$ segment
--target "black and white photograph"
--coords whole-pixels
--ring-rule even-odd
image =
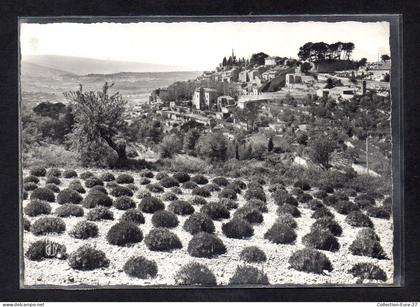
[[[393,111],[391,33],[389,21],[231,20],[179,20],[99,20],[67,21],[24,18],[19,21],[20,197],[20,275],[22,288],[44,288],[71,289],[151,287],[378,287],[398,285],[400,271],[395,268],[400,245],[396,244],[395,225],[400,225],[395,203],[393,177]]]

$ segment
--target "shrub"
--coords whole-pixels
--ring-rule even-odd
[[[329,209],[325,207],[321,207],[319,208],[318,208],[312,213],[311,218],[315,219],[326,218],[324,217],[330,218],[334,218],[334,216],[332,212]]]
[[[86,191],[82,185],[81,185],[80,181],[76,180],[78,181],[73,181],[69,184],[68,188],[73,190],[77,192],[82,194],[86,193]]]
[[[187,201],[181,200],[178,200],[171,202],[168,207],[168,210],[176,214],[181,215],[189,215],[193,213],[194,213],[194,207]]]
[[[206,184],[209,182],[207,178],[203,175],[199,174],[196,175],[191,178],[191,182],[192,181],[196,183],[201,185]]]
[[[65,245],[60,244],[56,242],[47,239],[39,240],[31,243],[26,252],[25,257],[33,261],[40,261],[47,258],[51,258],[64,259],[67,257]]]
[[[139,209],[144,212],[147,213],[154,213],[155,211],[164,210],[165,208],[165,206],[163,202],[159,199],[155,197],[146,197],[142,199],[139,205]]]
[[[25,200],[28,198],[28,192],[26,191],[22,191],[22,199]]]
[[[220,190],[222,189],[219,186],[213,183],[209,183],[203,186],[203,188],[205,188],[211,192],[221,191]]]
[[[160,193],[164,192],[164,188],[161,185],[157,184],[148,184],[146,187],[148,190],[154,193]]]
[[[97,250],[91,246],[86,244],[82,246],[70,255],[68,262],[70,267],[77,270],[92,270],[103,267],[109,267],[109,261],[106,256],[104,252]]]
[[[213,179],[212,182],[222,187],[224,187],[230,184],[229,180],[224,177],[217,177]]]
[[[178,200],[178,199],[177,195],[171,192],[167,192],[163,194],[161,198],[164,201],[173,201]]]
[[[276,205],[281,206],[285,204],[298,205],[298,203],[294,197],[284,190],[279,190],[272,193],[272,196]]]
[[[78,176],[76,171],[72,170],[65,170],[63,173],[63,177],[66,178],[73,178]]]
[[[270,229],[264,234],[264,238],[275,244],[289,244],[295,241],[297,236],[293,228],[289,227],[289,226],[277,223],[274,223]]]
[[[80,221],[75,225],[69,233],[69,235],[75,238],[80,239],[84,239],[97,237],[99,232],[98,226],[95,223],[86,221]]]
[[[30,231],[31,224],[29,220],[25,218],[23,218],[23,225],[24,231]]]
[[[328,185],[324,184],[326,185],[322,185],[318,188],[322,191],[325,191],[327,193],[334,193],[334,190],[332,186],[330,185]]]
[[[203,258],[209,258],[226,253],[226,248],[221,239],[214,235],[206,232],[200,232],[195,234],[190,241],[187,249],[189,254],[194,257]]]
[[[55,202],[55,197],[54,192],[46,188],[36,188],[31,194],[30,199],[32,200],[37,199],[49,202]]]
[[[241,207],[234,213],[234,217],[247,220],[250,223],[254,223],[258,224],[263,222],[263,216],[261,212],[256,208],[249,206],[246,205]]]
[[[125,186],[133,191],[137,191],[139,188],[134,184],[128,184]]]
[[[280,206],[279,206],[276,211],[277,215],[282,215],[280,214],[288,213],[292,215],[294,217],[300,217],[301,215],[300,211],[296,208],[298,207],[289,204],[285,204]]]
[[[368,237],[362,237],[358,234],[356,238],[351,244],[349,248],[350,252],[354,255],[366,256],[379,259],[387,259],[387,257],[382,247],[378,241]]]
[[[88,212],[87,216],[87,220],[93,221],[108,220],[113,220],[114,218],[113,213],[108,209],[104,207],[95,207]]]
[[[145,219],[141,211],[137,209],[128,209],[128,210],[124,212],[120,219],[121,222],[131,222],[135,224],[143,224],[145,223]]]
[[[30,183],[28,182],[37,183],[35,184],[39,183],[39,181],[38,177],[31,175],[28,176],[23,179],[23,183]]]
[[[90,208],[94,208],[98,206],[109,207],[111,207],[113,203],[112,199],[107,195],[101,192],[97,191],[91,190],[84,199],[82,203],[84,207],[90,209]]]
[[[364,228],[359,230],[356,236],[356,238],[368,238],[371,240],[381,241],[380,240],[380,238],[372,228]]]
[[[51,213],[51,207],[47,202],[40,200],[36,199],[31,201],[25,206],[24,211],[25,214],[32,217],[44,214],[46,215]]]
[[[178,173],[174,173],[173,176],[179,183],[183,183],[189,181],[190,179],[190,177],[188,173],[182,172],[176,172]]]
[[[154,177],[154,175],[152,171],[147,170],[143,170],[140,174],[141,177],[152,178]],[[156,179],[159,180],[160,180],[160,177],[159,179],[157,175]]]
[[[229,210],[238,208],[238,203],[235,201],[231,199],[225,198],[221,198],[219,201],[219,203],[227,207]]]
[[[41,167],[32,167],[34,168],[30,169],[30,175],[34,176],[41,177],[45,176],[47,171],[46,170],[45,168]]]
[[[372,217],[386,219],[390,219],[390,214],[389,210],[383,207],[372,207],[367,210],[367,215]]]
[[[142,199],[146,197],[150,197],[152,196],[150,192],[146,190],[140,190],[137,194],[137,198],[140,199]]]
[[[375,205],[376,202],[375,199],[367,194],[361,194],[357,196],[356,196],[354,200],[357,201],[361,200],[365,200],[369,201],[372,205]]]
[[[65,189],[59,192],[57,196],[57,202],[60,204],[70,203],[71,204],[79,204],[82,202],[83,198],[77,191],[73,190],[68,188],[69,189]]]
[[[351,188],[345,188],[339,191],[341,192],[341,193],[349,197],[353,197],[357,196],[357,191]]]
[[[365,279],[387,281],[387,276],[385,272],[378,266],[374,264],[370,263],[356,263],[348,272],[351,274],[355,277],[359,277],[362,281],[363,280]]]
[[[219,193],[218,197],[221,198],[226,198],[230,199],[235,200],[237,199],[237,195],[235,191],[230,189],[225,188]]]
[[[316,209],[324,207],[324,206],[321,201],[314,199],[313,199],[308,202],[308,207],[312,210],[316,210]]]
[[[312,195],[315,197],[319,199],[323,199],[329,195],[324,191],[321,190],[316,192]]]
[[[293,253],[289,260],[291,267],[299,271],[309,272],[312,273],[321,274],[325,271],[332,271],[333,269],[332,265],[330,261],[326,255],[320,252],[313,249],[308,248],[304,248]]]
[[[114,175],[111,173],[107,172],[102,174],[98,177],[103,181],[106,182],[114,181],[115,179]]]
[[[276,223],[287,226],[291,228],[296,228],[297,226],[297,224],[292,215],[287,213],[283,213],[285,214],[278,215],[280,216],[277,218],[275,223]]]
[[[65,231],[66,227],[65,223],[64,222],[61,218],[55,217],[50,217],[46,216],[48,217],[42,217],[36,220],[31,226],[31,231],[35,236],[44,235],[50,233],[56,233],[60,234]]]
[[[299,180],[294,183],[294,187],[296,187],[300,188],[305,191],[310,190],[311,188],[308,182],[304,181],[301,181]]]
[[[357,205],[352,202],[348,201],[338,201],[337,203],[333,205],[334,208],[338,213],[346,215],[353,211],[358,211],[359,209]]]
[[[121,186],[115,182],[107,182],[105,186],[110,189],[112,189],[116,187],[117,187]]]
[[[171,212],[164,210],[161,210],[154,212],[151,220],[154,227],[174,228],[174,227],[178,226],[179,222],[177,216],[172,212]]]
[[[240,255],[240,259],[243,261],[250,263],[259,263],[266,262],[267,260],[266,254],[259,248],[255,246],[249,246],[251,247],[246,247],[241,251]]]
[[[311,231],[315,231],[317,229],[330,231],[333,235],[338,236],[342,235],[342,229],[340,225],[333,219],[328,217],[321,217],[314,222],[311,227]]]
[[[104,194],[108,195],[108,192],[104,186],[96,185],[97,186],[93,186],[90,190],[89,193],[90,191],[90,193],[95,191],[96,192],[100,192]]]
[[[126,210],[137,207],[136,206],[136,204],[134,200],[127,196],[123,196],[116,198],[113,204],[115,208],[119,209],[120,210]]]
[[[183,229],[193,235],[199,232],[203,232],[214,233],[215,229],[215,227],[213,221],[208,216],[208,215],[201,213],[193,213],[185,222],[183,226]]]
[[[253,181],[249,183],[248,186],[248,190],[262,190],[262,191],[264,190],[262,185],[260,183]]]
[[[192,189],[198,188],[198,185],[194,182],[190,181],[186,181],[188,182],[184,182],[182,185],[182,188],[185,189],[194,190]]]
[[[127,187],[121,186],[119,185],[113,188],[112,187],[110,194],[115,197],[126,196],[132,197],[134,194],[132,190]]]
[[[253,236],[254,232],[252,227],[250,223],[246,220],[241,218],[235,217],[230,221],[222,225],[222,231],[227,237],[232,238],[240,239],[247,238]]]
[[[207,189],[203,187],[197,187],[192,190],[192,195],[196,195],[204,197],[210,197],[211,195],[210,191]]]
[[[85,180],[91,177],[94,177],[94,174],[93,173],[89,171],[84,171],[86,172],[81,173],[79,177],[84,180]]]
[[[304,193],[297,196],[297,201],[303,203],[307,203],[314,198],[309,194],[308,193]]]
[[[61,183],[60,179],[56,177],[47,177],[46,182],[46,184],[51,184],[60,185]]]
[[[359,200],[355,201],[355,203],[359,209],[364,210],[368,209],[372,207],[372,205],[369,201],[365,200]]]
[[[111,227],[108,232],[106,238],[109,244],[121,246],[124,246],[128,244],[140,242],[143,240],[143,235],[141,231],[136,224],[128,222],[118,222]]]
[[[208,286],[212,285],[216,285],[216,278],[214,274],[204,265],[196,262],[191,262],[185,265],[175,274],[174,279],[176,285],[204,285]]]
[[[54,192],[54,193],[58,193],[60,192],[60,188],[56,185],[51,183],[50,184],[46,184],[45,187],[46,188]]]
[[[166,251],[176,249],[182,249],[182,244],[180,240],[176,234],[164,228],[153,228],[148,234],[145,239],[145,243],[148,248],[153,251]]]
[[[324,205],[328,206],[332,206],[338,202],[338,200],[336,196],[332,195],[329,195],[323,199],[323,201]]]
[[[222,205],[221,203],[211,202],[210,203],[203,205],[200,210],[201,213],[206,214],[212,219],[215,220],[222,219],[226,219],[230,218],[230,214],[229,211],[226,206]]]
[[[269,186],[268,191],[271,193],[275,192],[279,190],[285,191],[285,187],[283,185],[279,184],[273,184]]]
[[[169,188],[177,186],[179,186],[179,183],[175,178],[171,177],[165,177],[159,181],[159,184],[165,188]]]
[[[179,195],[183,194],[183,192],[181,188],[177,187],[173,187],[172,189],[171,187],[171,192],[175,194]]]
[[[306,247],[318,249],[325,250],[333,252],[339,250],[340,246],[337,240],[333,234],[327,230],[323,230],[319,228],[315,228],[309,233],[302,237],[302,242]]]
[[[60,170],[56,168],[52,168],[48,170],[46,174],[47,177],[60,177],[62,174]]]
[[[191,202],[195,205],[202,205],[207,204],[207,200],[204,198],[200,196],[194,196],[190,198],[190,202]]]
[[[266,202],[266,196],[263,190],[261,189],[251,189],[249,187],[244,196],[244,197],[246,200],[257,199],[262,200],[260,201]]]
[[[359,211],[351,211],[347,216],[345,220],[349,225],[356,227],[366,227],[373,228],[374,226],[370,218],[366,215]]]
[[[262,271],[261,271],[254,267],[245,265],[241,266],[241,265],[236,268],[234,275],[230,278],[229,283],[231,285],[254,285],[259,284],[264,285],[268,285],[269,283],[267,275]]]
[[[386,197],[383,201],[383,206],[387,208],[392,208],[392,198],[390,197]]]
[[[342,201],[348,201],[349,199],[349,197],[341,192],[335,194],[338,200],[340,201],[344,200]]]
[[[127,174],[121,174],[117,176],[116,181],[117,183],[121,184],[125,184],[134,183],[134,179],[131,175]]]
[[[292,189],[291,193],[295,195],[295,196],[299,196],[301,194],[306,193],[300,188],[296,187]]]
[[[130,257],[124,265],[123,269],[126,274],[130,276],[142,279],[154,278],[157,275],[158,269],[156,262],[153,260],[148,260],[144,257],[143,256],[140,256],[136,257]]]
[[[246,183],[241,180],[235,180],[231,183],[235,186],[241,189],[242,190],[246,189],[247,187]]]
[[[55,210],[55,214],[60,217],[67,217],[71,216],[80,217],[84,215],[84,211],[82,207],[81,207],[77,205],[65,204],[63,205],[62,205]]]
[[[151,183],[151,180],[147,178],[143,177],[139,180],[140,185],[147,185]]]
[[[104,184],[102,180],[96,177],[92,176],[92,177],[87,178],[84,183],[87,188],[91,188],[95,186],[103,186]]]

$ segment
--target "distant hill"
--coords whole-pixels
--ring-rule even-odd
[[[185,71],[185,67],[147,63],[131,62],[93,59],[77,57],[52,55],[36,55],[32,56],[25,56],[22,60],[24,62],[42,66],[50,69],[59,70],[79,75],[94,74],[110,74],[122,72],[158,72],[181,71]]]
[[[21,74],[24,76],[29,76],[29,75],[36,78],[41,77],[63,76],[74,76],[74,74],[67,71],[51,68],[40,65],[25,61],[21,61]]]

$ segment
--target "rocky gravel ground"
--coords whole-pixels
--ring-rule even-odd
[[[263,264],[254,265],[266,273],[271,285],[285,286],[290,285],[354,285],[358,280],[347,271],[355,264],[361,262],[374,263],[384,270],[388,278],[386,282],[365,279],[365,283],[393,284],[393,226],[392,219],[371,218],[374,224],[375,232],[379,235],[381,244],[389,259],[380,260],[368,257],[351,255],[349,247],[355,238],[358,228],[350,226],[344,221],[346,216],[331,209],[337,222],[342,226],[343,234],[337,238],[341,247],[337,252],[322,251],[331,261],[333,270],[327,274],[322,275],[298,271],[291,268],[288,261],[292,253],[304,247],[301,237],[310,232],[310,227],[315,220],[310,217],[313,211],[308,208],[306,204],[299,204],[298,208],[301,212],[301,217],[295,219],[297,223],[297,238],[293,244],[274,244],[263,238],[264,234],[272,225],[277,217],[276,212],[277,207],[272,198],[265,184],[268,212],[263,214],[265,220],[260,224],[254,226],[254,235],[248,239],[228,239],[222,232],[222,224],[228,220],[214,221],[217,236],[222,239],[227,249],[227,253],[211,259],[191,257],[187,251],[188,243],[193,236],[181,228],[188,216],[177,216],[180,222],[178,226],[170,230],[178,235],[183,245],[182,249],[166,252],[150,251],[143,241],[126,247],[110,245],[106,240],[106,235],[110,227],[116,223],[124,211],[111,207],[114,214],[114,221],[97,221],[99,237],[82,240],[69,236],[68,231],[78,222],[86,217],[71,217],[63,218],[66,224],[66,231],[60,235],[54,234],[43,236],[36,236],[26,230],[23,234],[23,251],[27,251],[29,244],[44,237],[65,245],[69,254],[88,242],[105,253],[110,261],[109,267],[88,271],[78,271],[71,268],[66,260],[50,259],[39,261],[32,261],[24,257],[24,286],[84,287],[113,286],[174,286],[174,274],[184,265],[192,261],[203,263],[215,274],[218,285],[227,285],[237,266],[244,264],[239,258],[240,251],[246,246],[257,246],[267,254],[267,261]],[[129,257],[140,255],[156,261],[158,268],[157,277],[149,279],[139,279],[128,276],[122,268]],[[152,229],[151,214],[144,213],[146,223],[139,226],[144,236]],[[183,190],[183,195],[178,195],[179,199],[188,200],[192,197],[191,190]],[[142,189],[139,183],[140,174],[125,171],[135,178],[134,184]],[[61,177],[60,189],[65,188],[74,178],[66,179]],[[246,202],[243,191],[238,200],[240,206]],[[213,192],[208,201],[216,201],[218,192]],[[46,177],[40,177],[39,187],[44,186]],[[51,203],[53,215],[59,204]],[[31,223],[40,217],[29,217],[24,215]],[[89,170],[98,175],[104,170]],[[200,205],[194,205],[195,212],[200,210]],[[139,201],[135,193],[133,198],[138,205]],[[23,208],[30,200],[23,200]],[[313,188],[308,193],[313,194],[317,190]],[[87,170],[77,169],[78,174]],[[24,169],[24,177],[28,175],[28,171]],[[120,172],[112,171],[116,177]],[[163,194],[151,193],[158,197]],[[230,210],[232,217],[235,210]],[[152,182],[158,182],[153,177]],[[165,201],[166,206],[171,202]],[[89,209],[85,209],[85,216]]]

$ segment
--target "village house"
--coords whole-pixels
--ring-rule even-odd
[[[265,59],[265,66],[275,66],[276,64],[276,58],[274,57],[268,57],[266,58]]]
[[[270,81],[276,77],[278,73],[278,71],[274,70],[269,70],[263,73],[262,74],[262,79],[265,81]]]
[[[369,71],[372,75],[372,79],[376,81],[383,81],[386,75],[390,75],[391,65],[391,61],[389,60],[387,61],[377,63],[369,68]]]
[[[193,99],[193,105],[196,109],[201,110],[211,110],[216,101],[217,96],[217,92],[215,89],[198,87],[194,92]]]
[[[239,75],[239,81],[242,82],[246,82],[250,81],[249,76],[249,72],[248,70],[244,70],[240,72]]]
[[[317,90],[317,95],[320,97],[327,97],[329,96],[335,99],[341,98],[345,100],[349,100],[349,99],[353,98],[356,93],[356,88],[345,87],[343,86],[340,86],[329,89],[327,88],[324,88]]]

